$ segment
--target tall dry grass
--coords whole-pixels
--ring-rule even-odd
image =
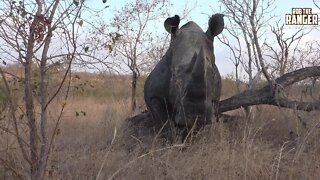
[[[151,141],[136,137],[130,136],[131,129],[127,127],[125,119],[130,115],[130,101],[128,84],[129,78],[98,78],[86,77],[74,83],[90,82],[94,87],[86,86],[83,91],[75,90],[67,102],[56,137],[49,162],[47,174],[48,179],[97,179],[164,179],[320,179],[320,112],[314,112],[307,113],[299,111],[282,109],[276,107],[264,106],[254,107],[249,118],[244,118],[246,113],[242,109],[228,113],[239,117],[224,123],[215,123],[204,128],[183,145],[178,140],[173,144],[163,143],[160,137],[156,138],[150,137]],[[53,126],[61,108],[61,100],[57,99],[50,107],[51,126]],[[13,179],[11,171],[0,162],[0,179]],[[1,143],[9,144],[13,147],[15,142],[13,137],[1,131]],[[17,149],[12,149],[11,153],[11,157],[0,151],[0,156],[4,159],[13,158],[15,163],[20,156]],[[142,86],[140,86],[139,105],[143,110]],[[234,87],[228,85],[223,92],[233,94],[226,91]]]

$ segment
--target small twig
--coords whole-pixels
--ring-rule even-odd
[[[187,135],[183,141],[183,146],[185,144],[188,138],[194,130],[195,130],[198,119],[198,117],[196,117],[195,121],[192,126],[190,130]]]
[[[19,178],[17,179],[24,179],[20,173],[12,166],[5,160],[1,158],[0,159],[1,164],[2,164],[7,168],[14,174]]]
[[[276,172],[276,176],[275,179],[277,180],[278,178],[279,171],[280,165],[281,160],[283,151],[284,150],[284,146],[290,141],[285,141],[287,142],[284,142],[280,149],[278,161],[277,166]]]
[[[142,144],[143,142],[136,137],[132,135],[130,136],[137,141]]]
[[[119,169],[111,175],[108,179],[109,180],[115,179],[113,178],[120,172],[138,160],[147,156],[156,152],[160,152],[168,149],[176,148],[180,148],[186,146],[183,144],[176,144],[178,145],[174,145],[162,148],[155,150],[153,150],[138,157],[137,158],[130,161],[121,168]]]
[[[115,127],[114,132],[113,138],[112,140],[109,148],[105,155],[102,163],[100,167],[99,171],[97,175],[96,180],[98,180],[103,168],[107,158],[111,150],[115,140],[117,132],[117,130]]]
[[[3,71],[1,67],[0,69],[0,72],[5,85],[6,91],[9,101],[10,112],[13,119],[15,135],[16,135],[18,141],[19,147],[22,153],[24,159],[30,164],[31,164],[31,161],[23,144],[24,142],[20,135],[15,112],[15,106],[16,106],[13,101],[10,88]]]
[[[154,138],[152,142],[152,147],[153,147],[156,140],[159,136],[163,129],[165,128],[166,124],[168,124],[169,120],[167,120],[162,126]]]

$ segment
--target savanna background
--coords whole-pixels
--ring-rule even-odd
[[[194,13],[209,15],[219,11],[225,14],[226,27],[222,35],[215,39],[216,62],[222,75],[222,100],[249,89],[259,88],[268,84],[268,79],[274,79],[294,70],[306,67],[319,65],[319,27],[303,26],[294,28],[283,25],[283,18],[275,13],[283,10],[277,1],[263,0],[227,1],[197,2],[198,4],[190,2],[150,1],[141,0],[118,3],[111,1],[31,1],[16,1],[6,0],[0,3],[0,57],[2,61],[0,87],[0,179],[320,179],[320,111],[309,112],[266,105],[260,105],[227,112],[232,118],[221,117],[220,122],[206,126],[183,143],[177,139],[172,145],[159,136],[135,136],[131,127],[127,125],[127,119],[145,110],[143,95],[143,85],[147,75],[164,54],[170,40],[162,25],[166,17],[179,14],[184,22],[190,19],[196,21],[205,29],[208,17],[198,21]],[[298,101],[320,103],[320,85],[317,77],[312,77],[283,89],[287,98]],[[318,3],[310,0],[309,4],[315,12],[319,12]]]

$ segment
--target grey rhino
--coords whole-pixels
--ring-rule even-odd
[[[144,86],[144,96],[147,107],[151,113],[155,121],[164,123],[168,120],[172,120],[177,127],[191,127],[194,123],[201,124],[206,124],[210,122],[214,115],[218,113],[217,108],[220,99],[221,83],[221,78],[218,70],[215,64],[215,57],[213,53],[213,43],[214,37],[221,33],[224,27],[223,14],[216,14],[211,16],[208,23],[209,27],[205,33],[196,23],[191,21],[179,28],[180,18],[176,15],[165,20],[164,24],[165,28],[171,35],[171,39],[170,46],[166,53],[158,63],[148,77]]]

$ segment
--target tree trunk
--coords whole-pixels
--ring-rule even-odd
[[[26,113],[29,129],[30,152],[31,165],[30,169],[31,177],[35,179],[37,174],[38,164],[38,146],[37,129],[36,120],[34,112],[34,106],[32,88],[31,82],[32,78],[32,73],[31,62],[29,61],[28,63],[28,60],[25,64],[25,103]]]
[[[40,150],[39,164],[38,175],[37,174],[38,179],[43,179],[45,175],[45,171],[47,164],[48,148],[47,127],[48,113],[47,109],[48,89],[48,82],[49,80],[47,72],[47,55],[49,48],[49,47],[51,40],[52,34],[53,33],[49,32],[46,38],[44,47],[41,60],[40,67],[40,103],[41,107],[40,122],[41,145]]]
[[[37,127],[35,114],[34,109],[35,111],[34,105],[32,87],[32,61],[34,54],[35,32],[35,28],[39,18],[35,18],[30,27],[30,33],[28,38],[27,51],[24,64],[25,78],[24,84],[25,88],[25,96],[24,98],[25,102],[26,114],[29,128],[30,154],[30,162],[31,160],[30,169],[30,174],[32,179],[36,179],[37,176],[38,166],[39,157],[38,152],[38,142],[39,140],[37,134]]]
[[[136,71],[133,71],[132,78],[131,87],[132,85],[131,100],[131,107],[132,113],[136,108],[136,89],[138,77],[138,75]]]

